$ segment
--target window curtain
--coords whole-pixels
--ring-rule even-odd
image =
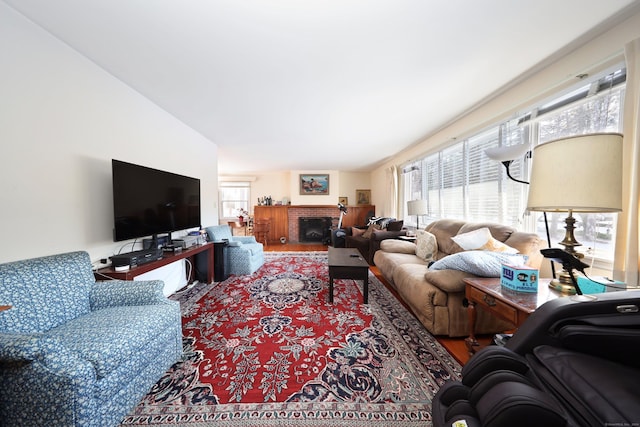
[[[625,281],[628,286],[637,286],[639,282],[640,260],[639,198],[640,166],[640,38],[625,45],[625,55],[627,70],[627,79],[624,105],[623,124],[623,208],[618,217],[618,221],[614,267],[614,278]]]
[[[398,197],[399,188],[398,181],[398,170],[396,166],[392,166],[388,168],[387,167],[386,172],[387,193],[389,196],[389,200],[387,201],[389,204],[389,212],[387,212],[387,217],[398,218],[398,202],[399,204]]]

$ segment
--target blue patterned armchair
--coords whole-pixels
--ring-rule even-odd
[[[228,240],[229,244],[226,248],[226,269],[227,273],[237,275],[251,274],[260,268],[264,263],[263,244],[257,242],[254,236],[232,236],[231,228],[228,225],[208,226],[206,230],[210,241],[219,241]]]
[[[15,426],[114,426],[138,403],[169,367],[180,359],[182,352],[182,331],[179,304],[163,296],[163,281],[95,281],[87,252],[70,253],[0,264],[0,304],[12,305],[11,309],[0,313],[0,424]]]

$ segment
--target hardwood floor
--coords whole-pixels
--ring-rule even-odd
[[[459,363],[464,364],[469,360],[470,356],[468,352],[463,338],[435,337]],[[327,251],[328,246],[321,244],[306,244],[287,243],[285,244],[270,244],[265,246],[263,250],[276,252],[285,251]],[[405,307],[407,310],[411,311],[397,294],[397,292],[390,286],[377,267],[371,265],[370,269],[376,276]],[[491,340],[491,336],[480,336],[476,337],[482,346],[489,344]]]

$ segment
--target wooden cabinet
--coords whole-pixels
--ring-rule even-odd
[[[254,206],[254,221],[260,219],[270,219],[269,243],[279,243],[280,237],[285,237],[288,242],[289,240],[288,217],[288,210],[289,206]]]

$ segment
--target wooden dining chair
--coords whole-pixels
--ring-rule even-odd
[[[257,241],[264,244],[266,246],[269,239],[270,225],[270,219],[265,219],[259,218],[261,219],[255,219],[253,223],[253,233]]]

